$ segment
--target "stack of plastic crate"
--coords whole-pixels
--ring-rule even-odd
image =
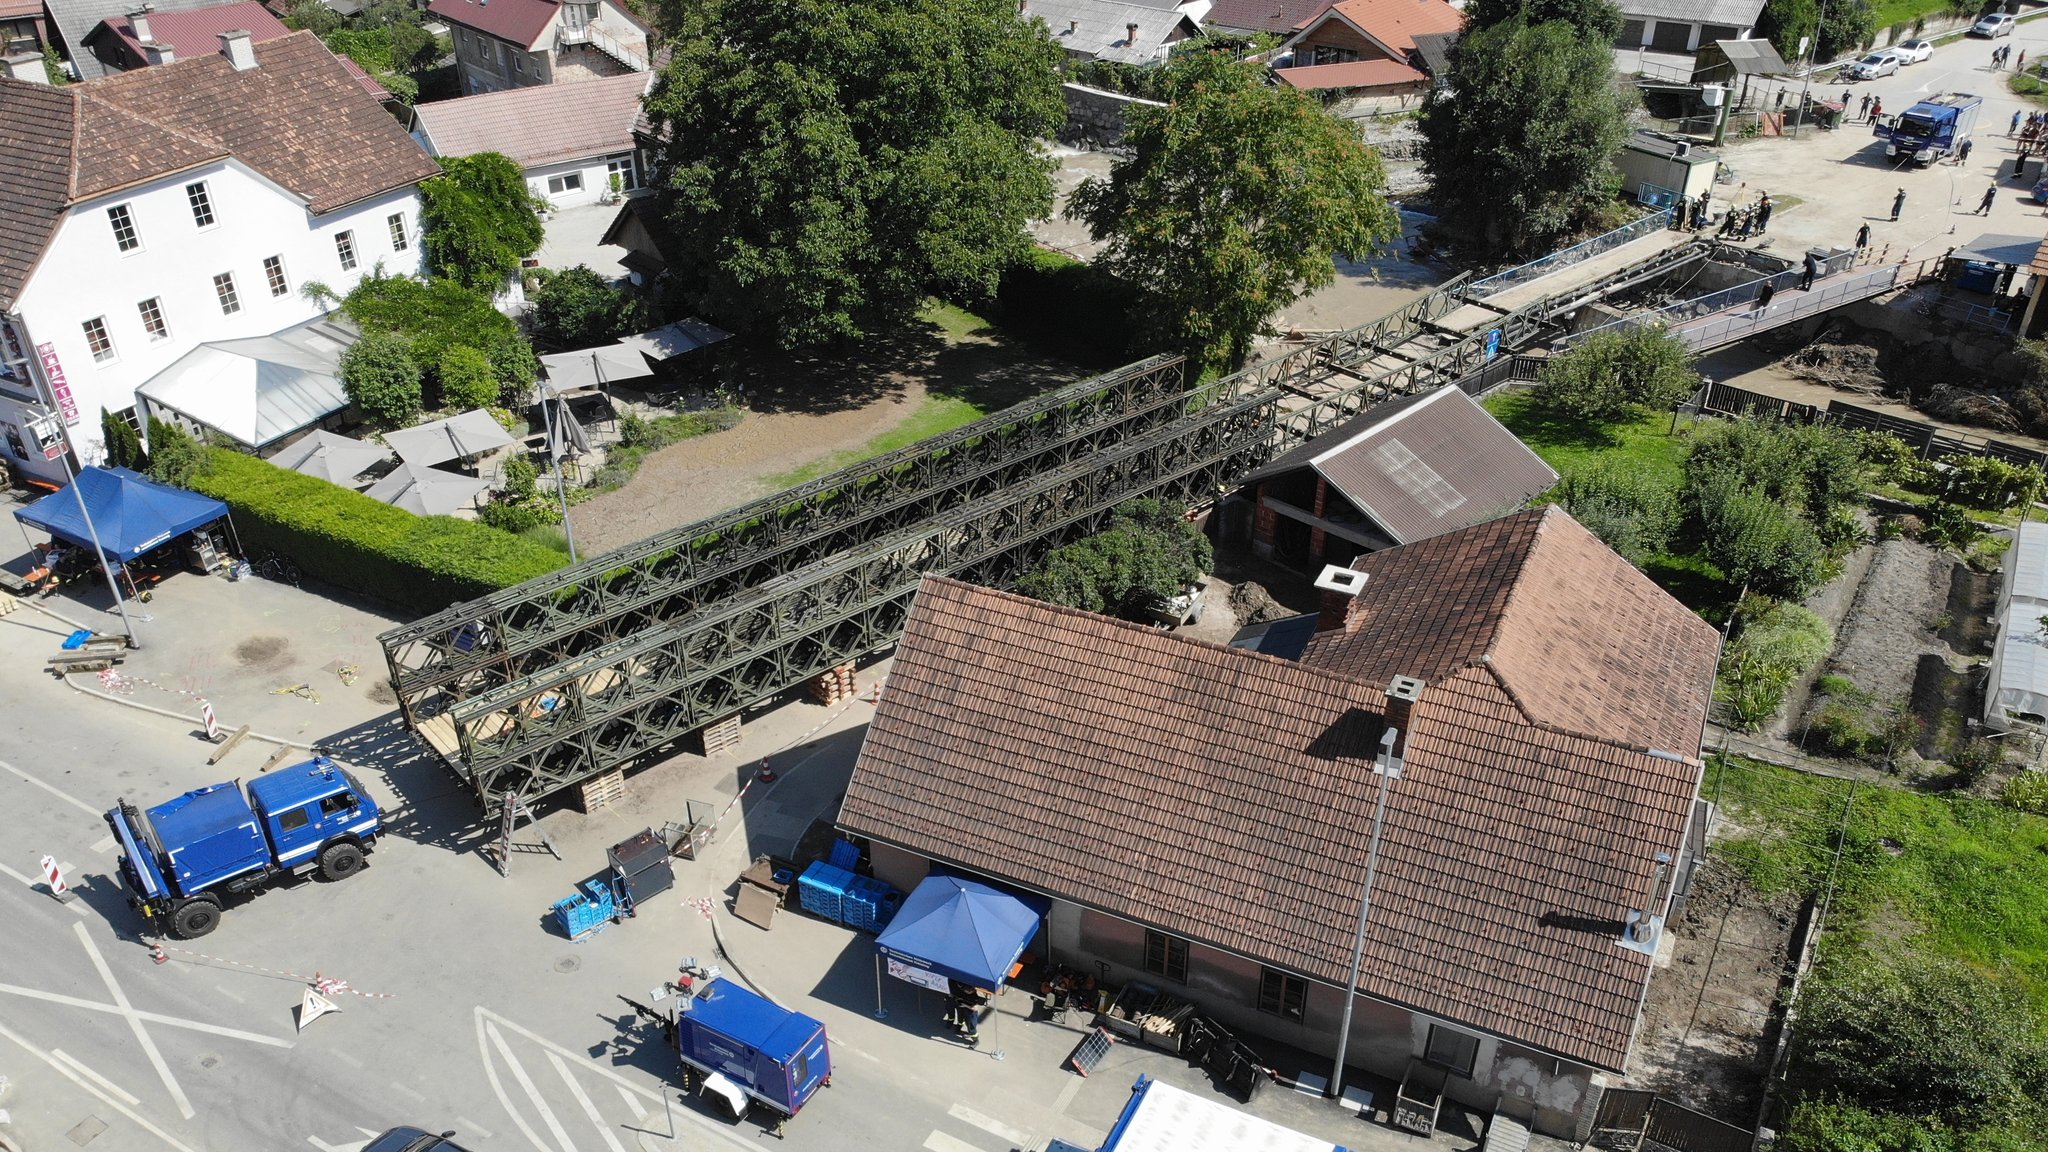
[[[849,871],[836,867],[823,859],[811,864],[798,880],[800,906],[806,911],[836,923],[841,922],[845,896],[848,889],[857,878]]]
[[[869,877],[855,876],[845,892],[842,907],[842,921],[846,926],[862,931],[879,932],[886,922],[885,909],[892,914],[896,903],[890,899],[896,893],[887,884]]]

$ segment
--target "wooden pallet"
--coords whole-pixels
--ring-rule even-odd
[[[739,748],[742,738],[740,717],[736,714],[708,725],[699,732],[703,747],[703,754],[708,757]]]
[[[20,601],[13,595],[7,592],[0,592],[0,617],[4,617],[17,609],[20,605]]]
[[[857,687],[854,664],[850,662],[831,669],[811,679],[808,686],[810,695],[816,700],[831,706],[854,697],[857,693]]]
[[[622,770],[615,770],[589,779],[579,786],[577,798],[578,810],[586,815],[624,798],[624,779]]]

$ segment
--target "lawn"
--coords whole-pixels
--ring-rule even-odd
[[[1846,807],[1848,816],[1825,945],[1829,952],[1895,942],[2006,974],[2044,1011],[2048,1011],[2048,820],[1964,795],[1922,793],[1887,785],[1852,785],[1736,758],[1710,763],[1702,795],[1721,804],[1740,833],[1713,848],[1766,892],[1822,893]]]
[[[1654,414],[1636,421],[1603,429],[1546,412],[1537,405],[1532,390],[1499,392],[1483,401],[1485,407],[1562,476],[1596,466],[1612,464],[1636,470],[1677,486],[1689,441],[1682,428],[1678,435],[1671,435],[1672,419],[1668,414]]]
[[[989,414],[973,403],[959,397],[927,395],[913,412],[895,427],[855,448],[843,450],[810,462],[796,469],[772,476],[765,482],[777,489],[793,487],[863,460],[881,455],[965,425]]]

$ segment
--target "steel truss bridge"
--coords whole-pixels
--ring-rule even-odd
[[[1101,528],[1118,505],[1139,497],[1196,505],[1214,500],[1272,457],[1385,399],[1456,383],[1551,331],[1558,318],[1601,296],[1706,257],[1706,245],[1664,241],[1639,258],[1614,261],[1509,305],[1488,303],[1461,277],[1379,320],[1302,345],[1222,379],[1190,386],[1178,357],[1153,357],[1061,389],[950,432],[389,631],[379,637],[406,725],[435,750],[491,810],[557,791],[596,775],[648,761],[688,735],[896,642],[920,579],[938,573],[998,586],[1011,584],[1052,549]]]

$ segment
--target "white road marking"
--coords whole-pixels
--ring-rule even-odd
[[[90,846],[90,850],[97,854],[103,854],[113,849],[118,842],[110,835],[102,838]]]
[[[98,820],[103,816],[103,810],[90,805],[27,773],[5,761],[0,761],[0,768],[17,776],[26,782],[55,796]]]
[[[481,1138],[487,1140],[492,1138],[494,1134],[488,1129],[477,1123],[462,1116],[455,1117],[457,1124],[474,1133]]]
[[[1056,1114],[1063,1114],[1084,1085],[1086,1079],[1077,1075],[1071,1077],[1055,1099],[1053,1110]]]
[[[547,1052],[548,1059],[579,1104],[586,1116],[597,1130],[611,1152],[625,1152],[624,1148],[610,1130],[609,1126],[597,1110],[587,1094],[560,1056],[553,1052]]]
[[[338,1049],[333,1052],[334,1056],[358,1069],[362,1069],[366,1066],[363,1061],[346,1051]]]
[[[4,1037],[49,1064],[59,1072],[145,1130],[156,1136],[176,1152],[196,1152],[116,1098],[107,1094],[95,1084],[85,1079],[50,1054],[40,1050],[0,1023],[0,1037]]]
[[[292,1048],[294,1042],[262,1035],[148,1011],[130,1009],[129,1012],[142,1021],[233,1038],[280,1048]],[[81,1008],[117,1014],[125,1014],[120,1006],[45,991],[0,983],[0,994],[16,995]]]
[[[949,1108],[948,1114],[953,1117],[990,1133],[1013,1146],[1028,1147],[1034,1143],[1030,1134],[999,1121],[967,1106],[957,1103]]]
[[[239,1003],[247,1003],[246,998],[232,991],[224,986],[216,984],[214,987],[217,992],[226,997]]]
[[[425,1096],[396,1081],[391,1081],[391,1088],[421,1103],[427,1102]]]
[[[978,1146],[956,1138],[942,1131],[933,1130],[924,1141],[922,1147],[932,1152],[986,1152]]]
[[[576,1152],[567,1133],[551,1109],[539,1093],[536,1085],[493,1024],[485,1024],[486,1032],[513,1075],[540,1114],[543,1122],[554,1136],[563,1152]]]
[[[538,1152],[550,1152],[527,1122],[523,1114],[513,1107],[511,1100],[504,1087],[490,1049],[492,1040],[496,1039],[499,1044],[503,1043],[479,1009],[476,1018],[478,1043],[485,1070],[494,1092],[507,1113]]]
[[[308,1142],[323,1152],[358,1152],[367,1145],[368,1141],[366,1140],[340,1145],[331,1144],[309,1135],[307,1138]]]
[[[138,1098],[115,1085],[105,1077],[87,1067],[73,1057],[61,1050],[52,1048],[50,1054],[72,1067],[76,1071],[94,1081],[130,1106],[139,1106],[141,1102]]]
[[[628,1091],[622,1086],[614,1085],[615,1090],[633,1113],[637,1121],[644,1122],[649,1118],[649,1114],[634,1094]]]
[[[128,1020],[131,1030],[175,1102],[183,1118],[189,1120],[196,1116],[196,1112],[124,992],[114,978],[110,968],[92,940],[83,924],[75,924],[76,932],[100,977],[113,997],[121,1015]]]

